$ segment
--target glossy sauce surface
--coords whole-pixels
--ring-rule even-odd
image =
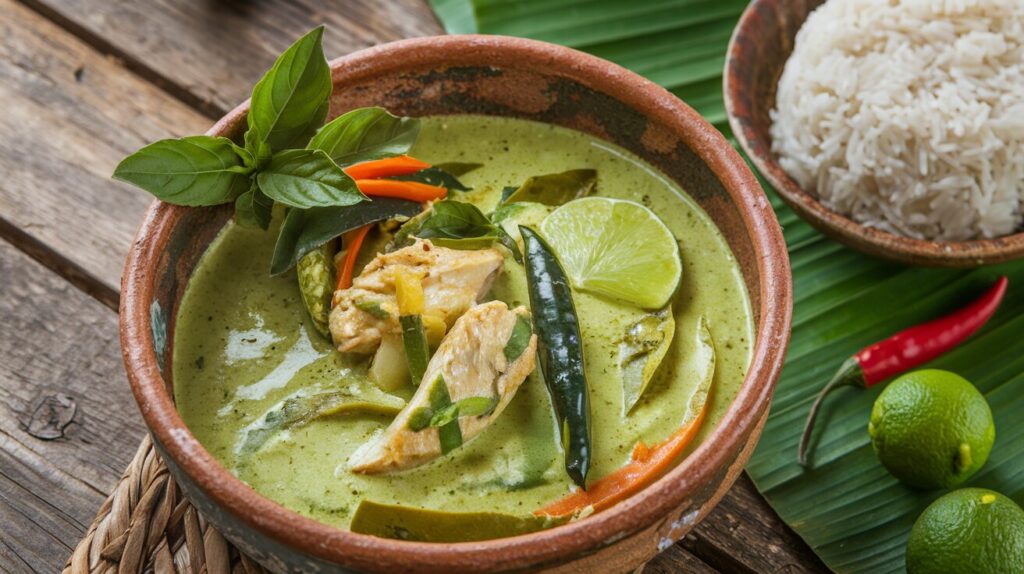
[[[528,512],[568,493],[571,483],[564,471],[548,394],[537,372],[530,376],[501,417],[475,440],[430,464],[402,473],[367,476],[350,473],[344,462],[355,449],[390,422],[386,417],[349,414],[326,418],[280,433],[255,453],[241,454],[236,450],[246,430],[268,410],[293,394],[366,384],[366,357],[339,355],[307,320],[293,273],[272,279],[268,272],[276,231],[249,230],[229,224],[206,254],[189,284],[180,308],[174,342],[174,389],[178,408],[193,433],[216,458],[254,488],[291,509],[330,524],[346,528],[360,499],[455,511]],[[753,327],[748,298],[737,266],[725,242],[706,214],[686,195],[653,168],[611,144],[571,130],[527,121],[469,116],[425,118],[420,138],[411,154],[430,163],[477,162],[485,166],[460,178],[474,190],[455,197],[475,203],[486,213],[492,210],[505,186],[516,185],[530,176],[587,167],[598,171],[597,195],[640,201],[656,212],[678,238],[685,272],[673,305],[677,328],[672,347],[638,406],[626,417],[622,412],[622,388],[617,368],[618,343],[627,327],[645,313],[639,309],[579,292],[573,296],[581,320],[591,397],[594,459],[590,476],[593,481],[624,465],[637,439],[652,444],[668,437],[687,416],[686,406],[698,381],[691,358],[698,318],[706,315],[719,357],[709,412],[697,442],[713,430],[738,390],[749,362]],[[490,296],[514,305],[529,305],[523,269],[509,258]]]

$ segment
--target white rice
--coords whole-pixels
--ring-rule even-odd
[[[830,0],[811,15],[796,37],[795,47],[779,83],[771,133],[780,164],[804,189],[816,194],[826,206],[868,226],[917,238],[955,240],[1006,235],[1021,228],[1024,187],[1024,0]]]

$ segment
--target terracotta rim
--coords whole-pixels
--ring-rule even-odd
[[[823,233],[851,247],[871,255],[908,264],[947,267],[971,267],[1001,262],[1024,257],[1024,232],[996,238],[953,242],[944,242],[915,239],[865,226],[824,206],[816,197],[804,190],[783,170],[770,150],[770,139],[762,141],[755,127],[754,106],[766,104],[765,98],[749,98],[754,102],[747,104],[743,95],[752,93],[750,70],[761,64],[770,66],[775,63],[759,61],[763,55],[751,39],[765,33],[759,24],[767,18],[777,18],[778,10],[791,10],[806,3],[769,0],[753,0],[744,11],[730,40],[725,68],[724,83],[725,106],[730,126],[743,150],[786,203],[802,218]],[[784,61],[774,72],[774,83],[778,80]]]
[[[156,289],[151,275],[163,244],[184,209],[155,201],[146,213],[126,263],[121,302],[121,344],[129,380],[146,423],[168,454],[212,500],[250,527],[312,555],[344,565],[376,571],[387,571],[419,564],[486,571],[502,567],[526,568],[552,562],[565,556],[585,554],[655,523],[681,504],[728,464],[767,408],[782,365],[789,337],[792,311],[792,287],[787,250],[771,205],[743,160],[727,141],[692,109],[660,87],[616,65],[570,49],[536,41],[506,37],[463,35],[404,40],[360,51],[332,62],[334,82],[340,83],[439,65],[512,63],[510,67],[552,71],[619,100],[672,130],[705,162],[737,204],[757,256],[760,279],[760,321],[750,366],[740,391],[715,431],[688,457],[656,483],[619,505],[579,522],[528,535],[490,541],[447,544],[405,542],[352,533],[306,518],[260,495],[221,466],[190,433],[175,408],[159,372],[149,322],[148,302]],[[208,133],[217,134],[243,119],[248,109],[247,101],[221,119]]]

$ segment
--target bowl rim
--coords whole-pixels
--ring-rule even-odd
[[[331,62],[333,83],[351,82],[433,66],[490,65],[495,62],[513,62],[507,66],[559,75],[613,97],[672,131],[706,164],[736,204],[753,248],[759,276],[760,322],[755,327],[755,342],[748,370],[738,393],[717,427],[698,448],[659,480],[618,505],[583,520],[535,533],[488,541],[439,544],[400,541],[353,533],[303,516],[261,495],[229,472],[194,438],[179,415],[160,375],[150,323],[149,304],[156,288],[152,273],[162,247],[185,208],[154,201],[147,211],[126,260],[120,309],[122,352],[130,384],[148,428],[168,455],[209,498],[239,521],[273,539],[323,560],[372,571],[390,571],[416,564],[483,571],[499,568],[523,568],[555,562],[566,555],[584,555],[652,525],[691,497],[735,456],[757,425],[768,406],[783,363],[792,317],[792,285],[787,248],[771,205],[748,166],[723,136],[687,105],[661,87],[617,65],[571,49],[534,40],[499,36],[457,35],[402,40],[355,52]],[[248,99],[217,122],[207,134],[222,135],[245,121]]]
[[[750,74],[741,72],[737,64],[744,60],[755,64],[762,55],[748,39],[760,33],[758,11],[771,9],[786,10],[807,3],[772,0],[751,0],[734,29],[727,49],[723,87],[725,108],[730,127],[743,151],[791,209],[812,226],[826,235],[848,246],[873,256],[906,264],[942,267],[972,267],[1008,261],[1024,256],[1024,231],[994,238],[957,241],[939,241],[913,238],[864,225],[828,208],[813,195],[804,189],[783,169],[770,149],[770,135],[767,148],[755,144],[753,109],[762,100],[754,97],[754,105],[743,105],[744,96],[748,89]],[[784,65],[784,61],[774,79],[776,85]]]

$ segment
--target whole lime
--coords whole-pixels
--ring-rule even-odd
[[[918,518],[911,531],[906,549],[906,567],[909,574],[992,574],[1019,573],[1024,571],[1024,510],[1008,497],[990,490],[978,488],[965,488],[948,493],[928,506]]]
[[[995,439],[995,429],[991,411],[985,398],[971,383],[958,375],[947,371],[932,369],[907,373],[894,380],[879,396],[874,403],[868,428],[874,449],[880,461],[892,475],[907,484],[922,488],[952,488],[964,482],[985,464]]]

